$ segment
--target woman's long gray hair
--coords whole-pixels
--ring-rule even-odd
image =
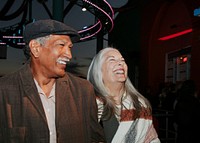
[[[104,56],[108,51],[115,50],[120,51],[112,47],[108,47],[103,49],[93,58],[93,59],[89,67],[87,76],[87,80],[89,80],[93,85],[95,89],[96,93],[96,94],[104,103],[104,117],[109,117],[115,113],[115,103],[109,95],[110,95],[104,84],[102,74],[102,65],[105,60],[105,56]],[[140,112],[144,106],[140,103],[139,99],[142,99],[146,105],[145,109],[146,108],[147,108],[151,110],[151,108],[150,104],[147,99],[142,96],[135,88],[131,82],[129,78],[127,78],[127,80],[125,82],[125,89],[128,95],[130,95],[132,99],[134,107],[135,107],[136,111],[135,117],[133,118],[137,118],[138,117]]]

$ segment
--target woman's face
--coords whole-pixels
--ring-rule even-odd
[[[128,69],[127,64],[126,64],[124,59],[121,54],[117,50],[113,49],[104,54],[104,59],[102,66],[102,70],[103,80],[105,84],[112,84],[125,82],[127,78],[127,71]]]

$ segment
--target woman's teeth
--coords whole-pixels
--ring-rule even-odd
[[[118,70],[114,73],[119,74],[123,74],[124,72],[124,70]]]

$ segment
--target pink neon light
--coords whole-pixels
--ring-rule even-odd
[[[86,29],[78,31],[78,33],[81,33],[89,30],[97,26],[100,22],[99,20],[97,23],[90,27]]]
[[[88,3],[93,6],[95,7],[104,13],[110,20],[112,24],[112,26],[109,32],[113,29],[114,25],[114,23],[111,17],[102,9],[96,5],[91,2],[87,0],[82,0],[87,3]]]
[[[95,27],[100,24],[100,26],[98,30],[92,34],[88,36],[81,38],[80,39],[80,40],[84,40],[93,36],[98,33],[101,29],[102,28],[102,24],[99,19],[98,22],[94,25],[96,26],[93,25],[92,27]],[[89,28],[90,30],[91,28],[91,27]],[[79,33],[80,33],[80,32],[79,31]]]
[[[91,37],[98,33],[101,29],[102,28],[102,24],[99,20],[98,24],[100,24],[100,28],[94,33],[90,35],[80,39],[81,40],[83,40]]]
[[[113,10],[111,5],[105,0],[104,1],[109,7],[112,13],[112,19],[114,19],[114,10]]]
[[[96,5],[91,2],[87,0],[82,0],[85,2],[95,7],[104,13],[110,20],[112,24],[111,28],[110,28],[109,32],[113,29],[114,25],[113,19],[114,17],[114,12],[110,4],[105,0],[103,0],[109,7],[112,13],[112,18],[109,16],[111,15],[109,15],[102,9]],[[99,25],[100,25],[99,29],[97,31],[90,35],[82,38],[79,40],[84,40],[93,36],[97,34],[102,28],[102,24],[100,20],[98,18],[98,22],[92,26],[83,30],[78,31],[79,34],[84,32],[87,31],[88,31],[94,28]]]
[[[16,38],[24,38],[21,36],[3,36],[3,38],[9,38],[7,39],[11,38],[9,39]]]
[[[177,33],[165,36],[158,39],[158,40],[165,41],[163,40],[168,40],[182,35],[189,33],[193,31],[192,27],[191,29],[188,29]]]

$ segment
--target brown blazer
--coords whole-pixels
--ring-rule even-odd
[[[40,98],[38,94],[37,89],[32,76],[29,63],[27,64],[18,71],[14,73],[1,78],[0,79],[0,143],[49,143],[49,132],[44,110]],[[62,78],[56,80],[56,119],[57,139],[57,143],[84,143],[97,142],[104,141],[104,137],[102,129],[97,120],[97,108],[95,100],[94,91],[91,84],[87,80],[76,77],[68,73]]]

